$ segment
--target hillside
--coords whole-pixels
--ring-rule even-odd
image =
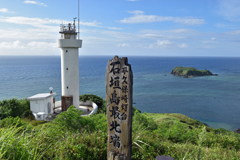
[[[16,117],[10,117],[0,120],[0,159],[27,159],[31,160],[40,159],[73,159],[96,160],[105,160],[107,156],[107,118],[105,113],[96,114],[89,117],[80,117],[81,112],[73,106],[65,112],[60,113],[53,122],[48,122],[32,120]],[[192,119],[184,115],[176,113],[140,113],[134,107],[134,111],[132,126],[132,140],[133,144],[132,153],[132,160],[139,160],[154,159],[160,155],[167,155],[176,159],[194,160],[192,159],[226,160],[230,159],[235,160],[239,159],[240,155],[240,134],[235,133],[224,129],[215,129],[211,128],[197,120]],[[3,104],[0,100],[0,110]],[[105,101],[102,107],[106,107]]]

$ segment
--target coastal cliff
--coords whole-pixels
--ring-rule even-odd
[[[212,74],[212,72],[208,70],[204,69],[206,70],[199,70],[195,68],[191,67],[185,67],[180,66],[176,67],[172,70],[170,74],[172,74],[176,76],[180,76],[186,78],[200,76],[217,76],[217,74]]]

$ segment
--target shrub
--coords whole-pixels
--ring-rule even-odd
[[[85,95],[80,95],[79,98],[79,100],[86,102],[88,100],[92,101],[92,102],[96,103],[97,107],[98,105],[98,111],[99,109],[98,113],[103,112],[107,113],[106,112],[106,107],[104,107],[104,100],[100,97],[96,95],[90,94],[83,94]]]
[[[18,117],[10,117],[12,116],[9,117],[4,119],[0,121],[0,128],[8,128],[12,126],[14,126],[18,127],[26,125],[26,124],[23,120]]]
[[[10,116],[12,117],[16,117],[18,116],[24,118],[26,118],[30,116],[31,115],[30,106],[30,101],[26,99],[21,99],[19,100],[15,98],[10,99],[1,101],[0,102],[0,113],[1,111],[0,119],[3,119]]]
[[[34,120],[35,119],[33,115],[31,110],[25,110],[22,115],[21,117],[24,118],[31,119],[29,120]]]
[[[70,106],[66,112],[62,112],[54,119],[53,124],[60,128],[64,130],[68,130],[72,131],[81,130],[91,131],[95,129],[95,126],[94,121],[91,121],[90,117],[86,116],[87,117],[82,117],[81,114],[84,113],[80,110],[79,110],[74,106]]]

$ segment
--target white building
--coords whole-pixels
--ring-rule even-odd
[[[69,106],[74,105],[77,109],[81,109],[84,112],[83,115],[91,115],[96,113],[99,107],[94,103],[90,101],[85,102],[79,102],[79,59],[78,48],[82,48],[82,40],[76,38],[77,36],[76,28],[75,23],[75,19],[73,24],[70,23],[66,25],[62,24],[60,27],[61,39],[57,39],[58,46],[61,50],[61,82],[62,92],[61,101],[54,102],[56,100],[52,97],[57,94],[52,92],[48,93],[43,93],[32,96],[27,98],[30,102],[30,108],[36,120],[41,120],[50,121],[54,119],[56,115],[62,112],[67,110]],[[51,86],[49,90],[52,90]]]
[[[46,118],[52,118],[52,114],[54,113],[54,109],[53,96],[57,94],[55,93],[40,93],[42,94],[37,94],[26,99],[30,100],[30,109],[32,112],[36,120],[46,120]]]
[[[73,25],[69,23],[68,25],[63,25],[62,23],[60,30],[61,35],[61,39],[57,39],[58,47],[61,48],[61,80],[62,92],[62,96],[73,96],[73,105],[77,107],[79,107],[79,59],[78,48],[82,48],[82,40],[78,39],[76,39],[77,35],[75,23],[75,20],[73,24]]]

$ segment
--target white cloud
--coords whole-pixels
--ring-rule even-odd
[[[207,46],[203,46],[202,48],[208,49],[211,48],[215,48],[213,46],[205,45]]]
[[[47,5],[43,3],[35,1],[25,0],[24,3],[29,4],[36,4],[42,6],[47,7]]]
[[[42,27],[42,25],[49,24],[61,24],[62,21],[60,20],[52,19],[44,18],[46,19],[36,18],[20,17],[6,17],[0,16],[0,22],[14,23],[17,24],[25,24],[37,27]]]
[[[162,33],[163,34],[159,33],[161,34],[156,34],[148,33],[150,34],[139,35],[139,37],[144,38],[150,38],[165,39],[184,39],[185,37],[184,36],[170,35],[165,35]]]
[[[216,43],[218,42],[212,41],[203,41],[203,43]]]
[[[108,29],[117,30],[122,30],[122,28],[112,27],[107,27]]]
[[[184,43],[179,43],[181,44],[170,42],[172,41],[166,40],[161,40],[163,41],[157,40],[157,42],[153,44],[149,45],[148,49],[149,47],[149,49],[158,48],[189,48],[187,47],[189,46]]]
[[[37,4],[37,2],[35,1],[31,1],[28,0],[24,1],[24,3],[29,4]]]
[[[215,37],[212,37],[211,40],[203,41],[203,43],[218,43],[216,42],[215,41]]]
[[[187,29],[176,29],[172,30],[168,30],[168,32],[175,33],[188,33],[197,32],[195,30]]]
[[[218,10],[216,11],[219,15],[223,16],[226,20],[233,21],[240,21],[240,1],[238,0],[217,0],[219,1]]]
[[[190,37],[195,37],[193,36],[198,34],[198,32],[197,31],[189,29],[176,29],[172,30],[143,30],[140,32],[144,34],[139,34],[138,37],[143,38],[156,39],[160,40],[160,39],[164,40],[168,39],[170,40],[174,39],[177,40],[181,39],[181,42],[184,39],[189,40]]]
[[[24,30],[16,29],[0,30],[0,38],[4,40],[5,39],[16,39],[16,38],[20,39],[24,40],[23,39],[27,40],[34,39],[46,39],[44,40],[51,39],[56,39],[60,37],[59,33],[57,31],[59,30],[59,26],[58,28],[57,26],[55,30],[45,29],[30,29]]]
[[[14,23],[17,24],[25,24],[33,26],[39,28],[51,28],[54,26],[45,25],[47,24],[51,24],[58,25],[63,23],[65,24],[70,23],[72,22],[67,21],[63,21],[59,19],[40,18],[36,18],[20,17],[6,17],[0,16],[0,22]],[[99,22],[95,21],[91,22],[80,22],[81,25],[90,26],[98,26]]]
[[[234,30],[236,31],[227,32],[228,34],[239,35],[240,34],[240,30]]]
[[[41,42],[31,41],[33,42],[29,42],[27,45],[27,46],[32,48],[33,49],[57,49],[57,43],[51,43]]]
[[[136,10],[132,11],[128,11],[128,13],[133,14],[138,14],[136,15],[140,14],[144,14],[144,11]]]
[[[0,44],[0,48],[5,49],[31,49],[46,50],[46,49],[50,50],[54,50],[58,49],[57,47],[57,43],[54,43],[40,42],[33,41],[26,43],[21,42],[18,40],[11,42],[1,42]]]
[[[137,10],[138,11],[130,11],[129,13],[135,14],[131,17],[125,18],[124,19],[119,21],[119,22],[124,23],[128,23],[132,24],[139,23],[149,23],[158,22],[171,21],[175,23],[180,23],[190,25],[198,25],[206,23],[204,19],[198,19],[191,17],[182,17],[184,18],[178,17],[170,17],[172,16],[166,17],[154,15],[146,15],[142,14],[145,12],[141,11]]]
[[[178,45],[180,49],[181,48],[188,48],[188,46],[184,43]]]
[[[95,27],[99,27],[100,24],[102,24],[96,21],[91,21],[93,22],[80,22],[80,25],[90,26]]]
[[[162,40],[164,41],[157,40],[157,42],[153,44],[149,45],[148,49],[149,48],[151,49],[154,48],[166,48],[171,46],[169,45],[173,44],[168,40]]]
[[[157,46],[164,46],[165,47],[172,44],[169,40],[166,40],[160,41],[159,40],[156,42]]]
[[[5,13],[16,13],[11,11],[10,11],[6,8],[0,8],[0,12]]]
[[[128,47],[129,45],[130,44],[123,43],[121,44],[116,45],[119,47]]]
[[[25,48],[22,43],[18,40],[11,42],[1,42],[0,44],[0,48],[11,49],[24,49]]]

